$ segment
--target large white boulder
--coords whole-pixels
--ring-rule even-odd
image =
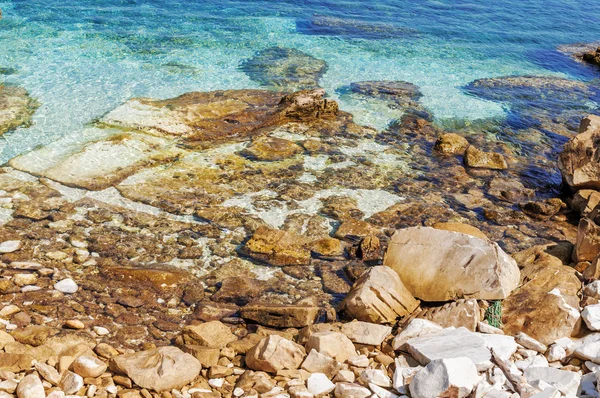
[[[517,263],[500,248],[496,243],[465,234],[426,227],[413,227],[396,231],[391,240],[383,263],[396,271],[403,283],[413,296],[425,301],[447,301],[463,298],[469,298],[493,300],[506,298],[518,285],[520,274]]]

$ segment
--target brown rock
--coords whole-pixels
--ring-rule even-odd
[[[229,343],[238,339],[232,332],[230,328],[219,321],[212,321],[197,325],[189,325],[184,328],[182,333],[185,344],[190,344],[222,349]]]
[[[548,218],[558,213],[565,205],[560,199],[556,198],[552,198],[541,201],[529,202],[522,205],[523,211],[530,216],[543,219]]]
[[[359,250],[360,258],[364,261],[368,263],[375,262],[379,262],[382,258],[382,250],[380,240],[374,235],[369,235],[362,239],[360,243]]]
[[[577,233],[577,241],[575,246],[574,259],[579,262],[586,261],[593,261],[600,253],[600,226],[590,219],[586,217],[580,220]],[[600,205],[595,208],[600,208]]]
[[[208,368],[212,366],[217,365],[220,355],[220,348],[213,348],[196,345],[186,345],[182,347],[183,351],[194,356],[201,364],[204,368]]]
[[[300,265],[308,264],[310,260],[310,252],[303,237],[286,231],[272,229],[267,227],[259,227],[248,242],[244,245],[244,252],[249,256],[275,266]]]
[[[30,97],[26,90],[20,87],[4,84],[0,84],[0,135],[1,135],[20,126],[25,126],[29,125],[33,114],[39,105],[38,102]]]
[[[222,281],[220,289],[216,293],[211,296],[211,300],[218,302],[229,303],[233,303],[240,306],[243,306],[257,297],[265,290],[266,286],[265,282],[257,279],[241,276],[237,276],[233,277],[228,277]]]
[[[314,323],[319,312],[320,308],[315,306],[293,305],[287,305],[265,304],[256,303],[244,306],[241,310],[241,317],[245,319],[251,320],[265,326],[282,328],[293,327],[304,327]]]
[[[467,300],[463,299],[458,300],[439,307],[434,307],[426,309],[419,314],[418,318],[426,319],[440,325],[445,328],[452,327],[464,327],[473,332],[477,330],[477,326],[480,320],[480,309],[476,300],[472,299]]]
[[[394,323],[398,317],[402,317],[410,314],[418,307],[418,303],[406,288],[396,273],[391,269],[385,266],[377,266],[370,269],[357,280],[346,297],[340,305],[339,310],[360,321],[379,323]]]
[[[217,321],[222,319],[226,317],[230,317],[235,315],[239,311],[239,307],[234,304],[220,303],[216,303],[212,301],[208,300],[203,300],[198,303],[194,312],[194,318],[207,322],[212,321]]]
[[[334,359],[342,364],[350,357],[356,355],[356,349],[350,339],[342,333],[336,332],[329,332],[320,332],[312,333],[308,338],[306,349],[309,351],[313,349],[319,353]]]
[[[512,293],[502,304],[502,321],[504,325],[503,329],[506,334],[513,335],[519,332],[523,332],[547,345],[554,343],[559,338],[571,336],[579,330],[580,322],[578,293],[581,289],[581,284],[574,269],[563,265],[558,258],[545,254],[540,251],[536,260],[524,266],[521,272],[521,286]]]
[[[452,155],[453,154],[460,155],[464,154],[465,151],[469,145],[469,142],[463,137],[457,134],[453,133],[445,133],[440,136],[436,142],[434,148],[438,151],[444,154]]]
[[[559,156],[559,166],[564,180],[572,190],[589,189],[600,190],[600,116],[590,115],[582,120],[579,130],[579,134],[574,137],[566,143],[561,154]]]
[[[286,159],[303,152],[303,148],[295,143],[288,140],[272,137],[260,137],[254,139],[250,145],[242,152],[243,155],[255,160],[262,161],[276,161]]]
[[[333,238],[329,237],[327,237],[314,241],[310,245],[311,252],[316,258],[331,259],[344,259],[345,247],[343,243],[338,239]]]
[[[255,346],[246,353],[246,364],[250,369],[272,373],[285,369],[297,369],[300,365],[306,355],[304,347],[282,337],[275,335],[271,335],[264,338]]]
[[[34,325],[21,329],[17,329],[12,332],[12,335],[16,341],[36,347],[44,344],[49,337],[58,333],[58,331],[46,326],[38,325]]]
[[[114,372],[128,376],[132,380],[140,387],[150,389],[158,392],[171,390],[186,385],[196,378],[200,372],[201,368],[199,361],[192,356],[183,352],[175,347],[169,346],[156,349],[117,356],[111,359],[110,364],[110,369]]]
[[[363,238],[367,236],[374,235],[380,235],[381,231],[376,227],[365,221],[352,219],[343,221],[343,222],[335,232],[334,236],[339,239],[344,239]]]
[[[466,149],[464,160],[465,164],[470,167],[477,168],[486,168],[490,169],[503,170],[509,168],[502,154],[490,152],[484,152],[471,145]]]
[[[576,192],[573,196],[570,202],[570,205],[572,209],[580,213],[581,217],[587,216],[600,202],[600,192],[594,190],[588,189],[583,189]]]

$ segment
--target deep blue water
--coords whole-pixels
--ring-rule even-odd
[[[600,1],[549,0],[339,1],[269,1],[77,0],[14,0],[0,2],[4,16],[0,23],[0,68],[14,69],[13,73],[0,75],[0,80],[25,86],[42,104],[31,128],[18,130],[0,139],[0,161],[54,140],[83,141],[103,135],[90,122],[132,96],[168,97],[192,90],[257,87],[239,68],[240,63],[261,49],[273,46],[296,48],[326,61],[329,67],[320,84],[335,98],[337,89],[355,81],[379,79],[408,81],[417,84],[423,93],[422,102],[440,123],[448,119],[474,120],[508,115],[508,105],[468,95],[462,88],[475,79],[507,75],[553,75],[583,80],[597,79],[600,75],[555,50],[561,44],[600,41]],[[360,103],[348,98],[339,98],[343,108],[355,113],[360,122],[383,128],[396,116],[395,111],[376,103]],[[590,109],[598,105],[591,101]]]

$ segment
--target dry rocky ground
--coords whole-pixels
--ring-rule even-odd
[[[133,98],[96,121],[107,132],[104,139],[69,146],[60,141],[12,159],[0,172],[0,398],[121,397],[217,397],[303,398],[333,396],[345,398],[444,397],[597,397],[600,359],[600,207],[600,117],[588,116],[573,133],[573,112],[555,110],[566,102],[578,104],[596,92],[594,88],[564,79],[534,77],[481,79],[465,90],[493,100],[513,89],[518,93],[511,112],[529,117],[529,101],[551,91],[553,103],[540,99],[537,127],[500,128],[495,133],[475,127],[447,132],[431,123],[431,115],[419,103],[419,89],[407,82],[356,82],[345,94],[376,99],[403,111],[403,117],[383,132],[358,125],[316,86],[327,65],[299,51],[272,49],[241,65],[254,80],[283,91],[243,90],[190,93],[168,100]],[[22,89],[0,85],[0,132],[28,124],[37,104]],[[566,193],[558,193],[549,182],[559,174],[553,166],[557,158]],[[565,144],[559,152],[542,131],[551,127]]]

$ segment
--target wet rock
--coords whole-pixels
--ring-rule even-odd
[[[360,321],[376,323],[394,323],[397,318],[411,314],[417,308],[418,303],[405,287],[397,273],[385,266],[377,266],[370,269],[357,280],[344,300],[339,306],[339,310]]]
[[[512,203],[516,203],[533,198],[535,194],[534,190],[526,188],[519,180],[499,177],[494,177],[489,183],[489,188],[488,193],[493,196],[502,201],[506,201]]]
[[[359,246],[359,252],[358,254],[363,261],[367,263],[376,263],[382,260],[382,253],[381,243],[378,237],[374,235],[369,235],[362,239]]]
[[[446,133],[441,135],[438,139],[435,144],[434,149],[444,154],[449,155],[463,155],[465,151],[469,146],[469,142],[463,137],[455,133]]]
[[[478,149],[471,144],[465,151],[464,160],[465,165],[475,168],[483,168],[499,170],[503,170],[509,168],[502,154],[491,152],[485,152]]]
[[[224,318],[233,316],[239,311],[239,307],[235,304],[217,303],[208,300],[204,300],[196,303],[196,308],[194,312],[194,318],[207,322],[214,321],[218,321]]]
[[[192,356],[183,352],[179,349],[175,347],[169,346],[146,351],[120,355],[112,358],[110,362],[110,369],[114,372],[125,375],[140,387],[150,389],[158,392],[171,390],[175,388],[179,388],[189,383],[197,377],[200,372],[201,368],[199,361]]]
[[[275,266],[304,265],[309,263],[310,259],[310,250],[308,249],[306,240],[302,237],[287,231],[277,230],[266,227],[259,227],[248,242],[244,245],[244,252],[251,257]]]
[[[305,348],[309,351],[313,349],[322,354],[332,358],[341,363],[345,362],[350,357],[356,355],[356,350],[353,343],[342,333],[334,332],[318,332],[310,335]]]
[[[304,151],[302,147],[291,141],[274,137],[260,137],[253,140],[251,144],[240,153],[245,156],[258,161],[278,161],[292,157]]]
[[[393,102],[403,106],[412,106],[422,95],[418,87],[412,83],[401,81],[363,81],[361,82],[356,82],[351,84],[349,88],[351,92],[365,96],[381,99]]]
[[[582,59],[586,62],[599,66],[600,66],[600,47],[593,51],[587,52],[582,55]]]
[[[240,67],[249,77],[263,86],[275,88],[282,91],[293,91],[318,87],[320,79],[327,70],[327,66],[326,62],[301,51],[291,48],[274,47],[260,51],[253,57],[243,62]]]
[[[553,198],[540,201],[523,203],[522,207],[524,212],[530,216],[545,219],[543,218],[548,218],[558,213],[565,205],[560,199],[556,198]]]
[[[445,328],[452,327],[464,327],[471,331],[476,331],[480,318],[480,309],[477,300],[471,299],[467,300],[463,299],[458,300],[439,307],[434,307],[426,309],[417,316],[419,317],[431,321]]]
[[[466,357],[460,357],[456,358],[440,359],[433,361],[415,375],[409,386],[412,398],[424,398],[446,396],[459,398],[468,396],[480,379],[475,366],[472,360]]]
[[[351,322],[343,324],[341,331],[344,334],[354,343],[377,346],[381,345],[386,338],[391,334],[392,328],[388,326],[365,322],[355,320]]]
[[[323,259],[334,260],[338,259],[343,261],[345,252],[345,244],[339,240],[334,238],[328,237],[311,242],[310,247],[311,252],[315,257]]]
[[[297,27],[302,33],[320,35],[332,35],[352,38],[373,39],[379,39],[403,37],[416,33],[414,29],[403,27],[399,27],[394,24],[372,21],[365,21],[357,19],[343,18],[319,15],[315,15],[310,20],[298,22]]]
[[[587,189],[591,189],[600,190],[600,144],[600,116],[590,115],[583,119],[580,126],[578,134],[565,144],[563,150],[559,156],[559,166],[564,180],[572,190]]]
[[[568,337],[577,332],[580,324],[579,303],[578,293],[581,288],[581,283],[577,277],[575,269],[562,265],[561,261],[555,257],[538,252],[538,258],[529,264],[524,264],[521,274],[521,286],[502,302],[502,321],[504,325],[503,329],[507,334],[514,335],[519,332],[523,332],[545,344],[550,344],[562,337]]]
[[[26,376],[20,381],[16,391],[18,398],[45,398],[46,396],[42,382],[37,374],[33,373]]]
[[[246,353],[246,363],[250,369],[272,373],[285,369],[297,369],[303,361],[306,354],[305,348],[278,335],[271,335],[264,338],[255,346]]]
[[[448,329],[436,334],[413,338],[407,341],[406,346],[410,354],[422,365],[426,365],[432,361],[439,359],[447,359],[452,358],[467,357],[476,365],[478,370],[483,370],[491,368],[491,356],[490,351],[487,347],[485,339],[478,334],[471,332],[464,328],[458,328],[456,329]]]
[[[184,328],[182,333],[185,344],[194,344],[211,348],[224,348],[229,343],[237,340],[237,337],[232,333],[230,328],[219,321],[213,321],[195,325],[189,325]]]
[[[0,135],[21,126],[26,126],[30,125],[32,117],[35,111],[39,106],[38,102],[30,97],[26,90],[22,88],[10,85],[0,84]]]
[[[396,231],[391,240],[383,263],[397,272],[407,289],[416,297],[426,301],[446,301],[460,298],[495,299],[504,299],[518,286],[519,272],[516,262],[505,253],[497,244],[464,234],[425,227],[414,227]]]
[[[266,304],[255,303],[244,306],[241,310],[241,317],[245,319],[251,320],[265,326],[282,328],[295,327],[304,327],[314,323],[320,311],[319,307],[304,305],[288,305]]]
[[[211,296],[211,300],[218,302],[231,303],[242,306],[256,298],[267,288],[266,283],[257,279],[241,276],[235,276],[233,277],[228,277],[221,282],[221,287],[216,293]]]
[[[570,201],[570,206],[574,211],[579,212],[582,217],[587,216],[600,202],[600,192],[593,190],[585,189],[581,189],[574,194]]]
[[[366,221],[351,219],[343,222],[335,232],[334,236],[340,239],[345,239],[362,238],[373,235],[380,235],[381,231],[376,227]]]

